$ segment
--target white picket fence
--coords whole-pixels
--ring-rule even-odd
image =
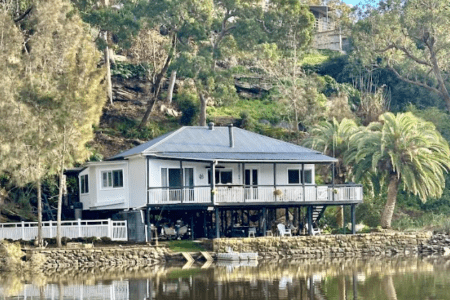
[[[127,230],[127,221],[116,221],[109,219],[104,220],[86,220],[64,221],[61,222],[61,229],[62,237],[72,238],[91,237],[108,237],[115,241],[128,241]],[[36,238],[38,233],[38,222],[21,222],[19,223],[0,223],[0,239],[25,240],[32,240]],[[42,230],[43,238],[52,238],[56,237],[57,225],[57,221],[47,221],[42,223],[43,225]]]

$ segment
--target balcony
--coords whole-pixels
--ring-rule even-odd
[[[286,186],[260,186],[224,185],[226,186],[216,186],[213,194],[210,186],[189,187],[179,188],[150,188],[148,191],[148,200],[150,205],[200,204],[209,205],[222,205],[231,204],[245,205],[286,203],[295,204],[309,203],[324,204],[331,204],[334,202],[347,202],[349,203],[362,202],[363,196],[363,190],[361,185],[324,185]],[[212,193],[214,196],[214,203],[212,203]]]

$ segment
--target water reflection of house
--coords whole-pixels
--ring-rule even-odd
[[[315,33],[313,43],[313,47],[317,49],[325,49],[343,52],[347,50],[349,46],[348,38],[343,32],[340,26],[337,25],[334,12],[330,7],[326,6],[310,6],[310,10],[313,14],[315,18]]]

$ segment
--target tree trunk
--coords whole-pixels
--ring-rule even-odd
[[[388,186],[388,190],[387,201],[381,217],[381,224],[382,228],[389,228],[391,227],[392,217],[395,209],[397,193],[398,193],[399,181],[397,174],[391,174],[389,179],[390,179],[389,185]]]
[[[445,82],[443,78],[436,58],[436,54],[432,48],[430,48],[431,56],[431,60],[433,68],[433,72],[435,75],[439,85],[439,90],[442,97],[443,97],[448,111],[450,111],[450,96],[445,84]]]
[[[176,70],[174,70],[173,72],[172,70],[171,76],[169,82],[168,92],[167,97],[167,101],[170,105],[172,103],[173,93],[173,91],[176,79]]]
[[[41,183],[41,179],[39,178],[36,183],[37,187],[37,200],[38,220],[38,235],[37,237],[38,247],[42,247],[43,245],[42,226],[42,194]]]
[[[62,207],[62,203],[64,184],[64,173],[63,175],[64,166],[62,166],[62,167],[59,174],[59,191],[58,196],[57,215],[57,233],[56,237],[57,241],[57,247],[60,248],[62,247],[61,238],[61,223]]]
[[[111,75],[110,56],[109,53],[109,49],[110,48],[106,47],[104,55],[105,55],[106,70],[107,92],[108,98],[111,106],[112,104],[113,106],[112,86]]]
[[[174,33],[172,37],[172,43],[171,48],[167,57],[165,63],[163,67],[156,77],[152,99],[149,101],[147,109],[141,122],[138,128],[140,129],[144,127],[147,123],[151,113],[153,110],[155,103],[156,103],[160,93],[162,80],[165,75],[167,71],[171,61],[174,56],[176,47],[176,34]]]
[[[199,124],[201,126],[206,126],[206,100],[202,92],[199,93],[200,99],[200,107]]]

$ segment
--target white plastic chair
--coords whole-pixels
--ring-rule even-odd
[[[280,236],[288,236],[286,235],[292,236],[292,234],[291,229],[286,229],[285,225],[281,223],[277,225],[277,226]]]
[[[250,227],[248,230],[248,237],[254,237],[255,239],[256,235],[256,228],[254,227]]]
[[[312,225],[312,230],[311,234],[314,236],[316,235],[320,235],[321,233],[321,232],[320,228],[314,228]],[[305,223],[306,232],[307,234],[309,233],[308,229],[309,231],[308,223]]]

